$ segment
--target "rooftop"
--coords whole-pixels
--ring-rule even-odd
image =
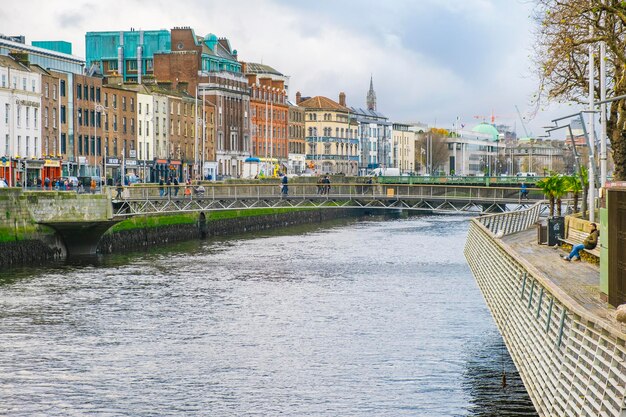
[[[299,104],[300,107],[304,107],[308,109],[315,110],[328,110],[346,112],[350,112],[349,108],[341,105],[338,103],[326,97],[322,96],[317,96],[301,101]]]

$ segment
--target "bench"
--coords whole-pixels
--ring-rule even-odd
[[[561,242],[571,246],[582,244],[589,234],[589,231],[582,230],[580,226],[585,226],[590,223],[588,222],[566,216],[566,233],[565,237],[559,239]],[[598,244],[594,249],[584,249],[581,251],[595,257],[594,261],[598,261],[600,257],[600,252],[599,241]]]

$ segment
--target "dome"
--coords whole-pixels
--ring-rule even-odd
[[[491,136],[490,137],[489,141],[490,140],[495,142],[499,140],[499,133],[495,127],[493,125],[483,122],[472,129],[472,132],[478,133]]]

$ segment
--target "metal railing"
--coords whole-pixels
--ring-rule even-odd
[[[538,221],[547,203],[546,201],[539,201],[527,209],[510,212],[485,215],[475,219],[485,226],[494,235],[500,234],[503,236],[519,232],[527,229]]]

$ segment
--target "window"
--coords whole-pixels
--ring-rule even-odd
[[[117,115],[114,115],[113,125],[113,129],[116,133],[117,131]]]
[[[130,111],[133,112],[135,111],[134,100],[135,99],[131,97],[130,100]]]
[[[26,78],[23,78],[22,81],[22,88],[25,92],[27,89],[27,82]]]
[[[180,109],[181,111],[180,106],[181,108],[180,104],[181,103],[177,103],[177,113],[180,117],[181,112]]]
[[[155,134],[159,135],[159,119],[157,116],[155,124]]]
[[[149,105],[150,104],[146,103],[146,115],[150,114],[149,113]]]
[[[32,88],[32,92],[35,92],[36,90],[36,81],[34,80],[33,79],[31,84]]]
[[[105,93],[104,96],[104,106],[107,107],[108,105],[108,93]]]
[[[6,134],[5,143],[5,155],[10,155],[9,148],[9,134]]]
[[[91,119],[90,120],[90,124],[93,128],[95,125],[95,112],[96,111],[92,110],[90,112]]]
[[[18,105],[17,108],[17,125],[18,127],[21,126],[21,106]]]
[[[159,102],[157,101],[155,101],[155,113],[158,113],[159,111]]]
[[[78,140],[78,150],[77,150],[79,155],[82,155],[83,151],[83,139],[82,135],[79,135]]]
[[[122,110],[125,111],[127,110],[126,102],[126,98],[124,95],[122,98]]]
[[[7,78],[6,74],[2,74],[2,87],[5,88],[6,86]],[[47,96],[47,90],[46,92],[46,98]]]
[[[49,115],[49,111],[48,107],[45,107],[44,110],[44,115],[43,113],[44,121],[44,127],[47,128],[48,128]]]
[[[77,84],[76,94],[76,98],[79,99],[83,98],[82,97],[82,86],[81,84]]]
[[[135,134],[135,119],[133,118],[131,118],[131,122],[130,129],[131,133]]]
[[[53,84],[52,89],[52,97],[55,101],[57,98],[57,88],[56,84]]]
[[[89,86],[85,84],[83,87],[83,98],[86,100],[88,100],[89,96]]]
[[[138,106],[138,114],[142,114],[142,107],[140,103]]]
[[[135,60],[127,60],[127,69],[130,70],[137,70],[137,61]]]
[[[142,135],[142,121],[138,121],[138,134],[141,135]]]
[[[61,123],[65,124],[66,122],[66,107],[62,105],[60,108],[60,113]],[[46,116],[47,118],[47,113]]]
[[[9,116],[10,108],[10,104],[6,103],[5,104],[5,124],[8,124],[9,122]]]
[[[35,108],[33,110],[34,113],[33,118],[33,126],[34,128],[38,128],[38,110],[39,109]]]
[[[127,133],[127,121],[126,117],[123,117],[122,121],[123,123],[123,133]]]
[[[149,130],[149,121],[146,121],[146,136],[149,136],[150,135]]]
[[[117,60],[112,60],[108,61],[109,70],[117,70],[118,68],[118,64]]]
[[[53,108],[52,113],[53,124],[53,128],[56,128],[57,126],[57,109],[55,108]]]
[[[82,126],[82,111],[83,110],[79,109],[77,111],[77,121],[79,126]]]
[[[67,142],[65,133],[62,133],[61,136],[60,150],[62,154],[66,154],[66,142]]]
[[[93,101],[95,100],[95,88],[96,87],[92,86],[90,88],[90,100]]]
[[[66,95],[66,84],[65,80],[60,80],[60,95],[61,97],[65,97]]]
[[[113,108],[116,109],[117,107],[117,95],[115,94],[113,94]]]
[[[99,103],[101,100],[101,91],[100,87],[97,87],[96,90],[96,101]]]

